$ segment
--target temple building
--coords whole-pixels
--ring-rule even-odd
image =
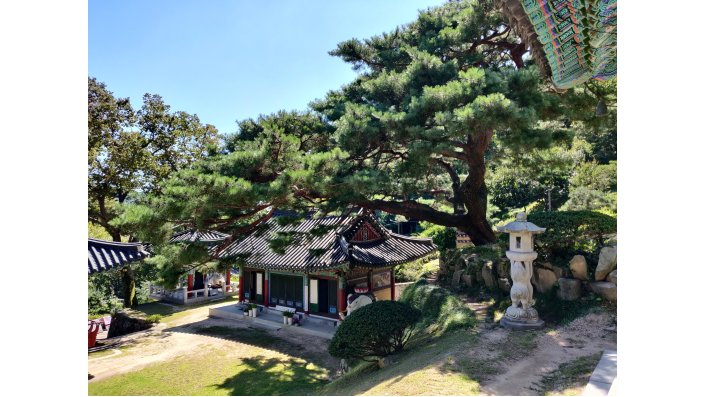
[[[149,298],[173,303],[186,305],[200,303],[205,301],[222,299],[235,293],[234,286],[231,282],[231,273],[229,269],[223,273],[217,272],[200,272],[193,269],[180,279],[177,285],[172,288],[167,288],[154,284],[149,284]],[[201,231],[192,229],[175,232],[168,242],[173,243],[201,244],[213,250],[217,245],[223,242],[230,235],[216,231]]]
[[[395,266],[418,259],[435,251],[436,247],[430,239],[414,238],[396,234],[383,227],[370,213],[361,212],[351,216],[330,216],[313,219],[305,219],[293,224],[283,224],[275,217],[267,221],[264,231],[256,231],[224,247],[218,255],[222,258],[235,259],[240,266],[239,291],[239,300],[253,302],[269,307],[297,311],[334,319],[347,308],[347,295],[363,291],[373,293],[378,300],[393,300],[395,290],[394,271]],[[290,243],[281,249],[273,250],[269,241],[283,237],[290,239]]]

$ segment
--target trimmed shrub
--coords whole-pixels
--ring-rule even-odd
[[[564,261],[576,254],[593,253],[600,249],[604,244],[607,236],[617,232],[617,221],[614,217],[594,211],[559,211],[557,212],[536,212],[528,215],[529,221],[547,229],[546,232],[537,236],[535,248],[542,260],[557,260]]]
[[[476,322],[473,312],[460,301],[456,296],[446,289],[438,286],[428,284],[426,280],[420,280],[405,289],[400,300],[421,311],[423,317],[422,324],[428,327],[428,331],[433,332],[442,333],[460,328],[465,328],[474,326]]]
[[[347,359],[356,358],[368,361],[376,361],[381,358],[402,350],[409,338],[414,326],[421,318],[421,312],[405,303],[392,301],[377,301],[356,310],[340,324],[329,346],[328,352],[335,357]]]

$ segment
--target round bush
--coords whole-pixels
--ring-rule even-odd
[[[377,358],[385,357],[395,352],[402,350],[410,335],[414,325],[421,319],[422,312],[404,303],[392,301],[377,301],[356,310],[340,324],[329,346],[328,352],[335,357],[348,359],[357,358],[369,361],[373,361]]]

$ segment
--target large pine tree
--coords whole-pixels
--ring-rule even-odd
[[[526,48],[512,33],[490,1],[459,1],[421,12],[417,20],[392,32],[364,40],[353,39],[341,43],[331,54],[342,58],[361,73],[353,82],[312,105],[336,127],[335,141],[348,155],[336,178],[326,181],[331,188],[318,184],[314,191],[332,199],[456,228],[467,232],[475,244],[494,243],[495,237],[487,220],[486,159],[494,138],[501,140],[504,148],[519,147],[526,149],[549,142],[564,123],[557,95],[551,92],[535,68],[525,61]],[[446,200],[451,208],[438,204]]]

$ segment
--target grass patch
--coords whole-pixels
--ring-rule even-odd
[[[167,323],[184,317],[192,313],[192,310],[208,306],[230,302],[234,303],[238,301],[238,296],[229,296],[224,299],[180,307],[170,305],[159,302],[152,302],[138,305],[135,309],[126,309],[130,314],[145,319],[153,315],[161,315],[160,322],[163,323]]]
[[[253,328],[240,329],[223,326],[210,326],[197,329],[199,334],[218,337],[243,343],[264,348],[269,348],[278,343],[285,342],[283,339],[272,335],[261,329]]]
[[[398,266],[395,270],[395,278],[396,282],[414,282],[438,270],[439,268],[439,263],[438,254],[437,254],[422,258],[415,261]]]
[[[374,363],[359,362],[353,366],[350,372],[317,390],[317,394],[322,395],[476,395],[481,393],[478,381],[458,371],[449,371],[445,365],[437,365],[442,362],[456,349],[465,350],[469,349],[477,343],[478,339],[477,335],[461,331],[454,331],[432,339],[427,336],[413,338],[409,343],[409,350],[388,357],[389,363],[386,367],[378,369]]]
[[[572,361],[562,364],[555,370],[543,377],[538,386],[538,391],[543,395],[566,395],[570,396],[581,395],[583,389],[588,382],[590,377],[601,357],[601,352],[593,355],[580,357]]]
[[[149,366],[140,370],[89,383],[89,395],[303,395],[310,394],[328,381],[328,371],[302,359],[272,353],[261,349],[253,348],[252,354],[245,358],[231,358],[221,350],[212,349],[178,357],[170,361]]]
[[[174,307],[169,305],[158,302],[151,302],[149,303],[141,304],[134,308],[129,310],[137,315],[146,318],[155,315],[159,315],[163,318],[175,313]]]
[[[405,289],[400,300],[422,311],[423,318],[420,323],[421,327],[425,327],[427,332],[439,335],[452,330],[473,327],[475,326],[477,322],[473,311],[466,306],[458,297],[446,289],[438,286],[428,284],[425,280],[420,280]]]
[[[497,374],[501,372],[501,366],[495,359],[464,359],[458,363],[461,371],[467,376],[477,380],[479,382],[484,381]]]

